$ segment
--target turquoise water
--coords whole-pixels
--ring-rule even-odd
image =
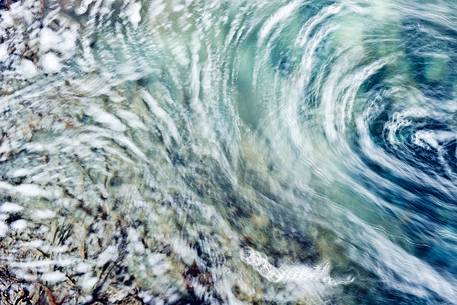
[[[115,304],[131,295],[148,304],[457,304],[457,130],[456,119],[457,7],[453,1],[399,0],[191,1],[153,0],[140,2],[102,1],[19,2],[2,7],[2,79],[0,105],[0,208],[1,262],[19,285],[31,293],[39,281],[65,304]]]

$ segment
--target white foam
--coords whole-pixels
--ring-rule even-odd
[[[36,260],[15,262],[11,262],[10,265],[11,267],[23,269],[29,269],[29,268],[33,269],[50,267],[55,266],[67,266],[72,264],[74,260],[70,259],[66,259],[54,260],[44,259],[46,260]]]
[[[141,90],[141,94],[144,100],[148,105],[151,110],[156,116],[159,120],[163,121],[167,128],[170,133],[175,140],[179,141],[180,139],[179,133],[177,128],[173,120],[168,114],[168,113],[161,108],[159,104],[149,92],[145,90]]]
[[[82,263],[80,263],[76,266],[75,270],[80,273],[87,273],[91,271],[91,266],[89,264],[81,262]]]
[[[86,276],[82,278],[80,282],[81,288],[86,291],[90,291],[96,285],[98,281],[97,277]]]
[[[135,229],[131,228],[130,228],[128,229],[128,233],[129,247],[130,245],[133,249],[132,250],[137,253],[144,253],[145,249],[143,245],[139,240],[139,235],[138,233]]]
[[[171,245],[173,249],[181,258],[186,264],[191,265],[193,261],[198,259],[198,256],[195,250],[188,245],[186,241],[181,238],[173,238],[170,242]]]
[[[31,175],[33,172],[34,171],[28,168],[18,168],[20,169],[15,169],[9,172],[8,175],[12,177],[23,177],[29,175]]]
[[[11,15],[16,19],[18,20],[25,21],[26,24],[29,25],[33,22],[33,14],[28,4],[23,1],[12,3],[10,6]]]
[[[294,1],[282,7],[272,16],[267,20],[261,30],[260,29],[259,37],[261,41],[264,40],[274,27],[276,25],[282,21],[286,19],[300,6],[301,2],[302,1]]]
[[[136,28],[141,20],[141,13],[140,15],[141,8],[141,4],[140,2],[136,2],[131,4],[126,8],[126,13],[128,17],[131,24]]]
[[[75,13],[79,15],[85,14],[89,6],[95,0],[83,0],[80,5],[81,6],[76,9],[75,8]]]
[[[15,213],[19,212],[23,210],[23,207],[17,204],[9,202],[4,202],[0,207],[0,212],[5,213]]]
[[[14,20],[12,15],[10,11],[9,11],[3,10],[0,15],[2,19],[1,26],[3,28],[8,28],[13,26],[14,24]]]
[[[27,248],[37,249],[43,246],[44,242],[41,240],[31,240],[33,241],[24,242],[20,243],[20,247]]]
[[[23,195],[32,197],[36,197],[45,195],[46,192],[38,186],[33,184],[22,184],[15,187],[15,191]]]
[[[265,255],[251,248],[243,249],[240,254],[242,261],[253,267],[261,276],[274,283],[282,283],[286,285],[289,296],[293,296],[295,298],[307,297],[320,298],[326,291],[326,287],[333,286],[346,283],[351,281],[351,278],[344,281],[335,281],[329,276],[330,270],[329,265],[325,264],[320,266],[312,267],[302,264],[293,265],[285,264],[278,268],[270,263]]]
[[[32,218],[36,220],[42,220],[54,218],[56,214],[52,211],[47,209],[35,209],[31,214]]]
[[[432,147],[436,149],[438,148],[440,144],[438,143],[450,140],[456,138],[457,136],[454,132],[446,131],[429,131],[421,130],[417,132],[416,132],[414,136],[414,144],[418,145],[419,146],[424,147],[424,143],[425,143]]]
[[[0,44],[0,62],[3,62],[7,60],[8,56],[8,52],[7,47],[8,47],[6,43],[2,43],[4,44]]]
[[[24,231],[27,227],[27,221],[26,221],[22,219],[16,221],[12,223],[11,222],[11,227],[14,231],[19,232],[20,232]]]
[[[41,65],[44,71],[48,73],[55,73],[59,72],[62,68],[62,65],[60,59],[55,53],[51,52],[44,54],[41,58]]]
[[[158,253],[153,253],[155,254],[150,254],[148,257],[148,262],[151,267],[153,272],[156,276],[160,276],[166,272],[170,267],[166,260],[166,256],[164,254]]]
[[[147,128],[143,122],[141,120],[135,113],[125,110],[119,110],[117,113],[119,117],[126,121],[126,124],[131,127],[137,129],[147,130]]]
[[[56,283],[64,281],[66,276],[63,273],[59,272],[52,272],[44,274],[41,276],[42,280],[47,282],[50,283]]]
[[[22,59],[20,63],[16,69],[16,71],[20,74],[25,78],[28,79],[28,78],[32,78],[38,74],[38,71],[34,63],[27,59]]]
[[[97,266],[101,267],[110,261],[113,261],[117,259],[118,253],[118,252],[115,246],[110,246],[106,249],[100,254],[97,260]]]
[[[44,53],[50,50],[55,48],[60,44],[61,40],[60,35],[47,27],[46,27],[41,30],[40,35],[40,50]]]
[[[6,182],[2,181],[0,181],[0,189],[8,190],[12,190],[14,187],[10,184]]]
[[[77,27],[73,27],[70,29],[64,31],[56,32],[46,27],[40,32],[39,46],[40,44],[40,53],[46,55],[46,53],[52,50],[57,51],[61,54],[64,59],[66,59],[73,55],[75,51],[76,43],[77,37],[78,39]],[[55,57],[52,61],[56,61]],[[53,72],[47,71],[51,74]]]
[[[63,32],[61,36],[61,41],[59,45],[59,50],[63,53],[65,58],[67,58],[73,54],[75,50],[76,42],[78,35],[76,31],[77,30],[69,30],[64,32]]]
[[[0,221],[0,237],[5,237],[8,232],[8,225],[2,221]]]
[[[94,120],[102,124],[108,126],[111,130],[123,132],[126,128],[122,122],[116,117],[110,113],[107,112],[100,108],[94,106],[87,109],[86,113],[90,115],[94,118]]]

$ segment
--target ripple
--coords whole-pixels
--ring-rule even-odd
[[[148,304],[281,304],[286,302],[353,304],[454,304],[457,297],[455,225],[457,187],[455,102],[456,12],[451,1],[356,0],[344,1],[46,1],[24,1],[4,4],[1,11],[0,184],[0,257],[4,279],[0,285],[26,290],[28,295],[53,295],[64,304],[119,303],[135,300]],[[13,292],[4,298],[22,298]]]

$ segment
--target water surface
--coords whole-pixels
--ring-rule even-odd
[[[0,90],[0,287],[6,291],[1,300],[52,300],[65,304],[417,304],[457,304],[457,101],[457,8],[453,0],[316,0],[304,1],[260,0],[40,1],[4,2],[0,16]]]

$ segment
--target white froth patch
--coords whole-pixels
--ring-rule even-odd
[[[15,213],[19,212],[23,210],[23,207],[17,204],[8,202],[4,202],[0,207],[0,212],[5,213]]]
[[[31,269],[32,272],[38,271],[45,272],[45,270],[52,270],[49,268],[53,268],[58,266],[62,267],[66,267],[74,264],[75,259],[67,257],[62,257],[55,260],[48,259],[40,260],[34,260],[34,259],[22,261],[11,261],[9,264],[11,267],[24,270]]]
[[[136,2],[127,6],[126,11],[125,11],[131,24],[136,28],[141,20],[141,13],[140,15],[141,7],[141,3],[137,2]]]
[[[41,277],[43,281],[45,281],[49,283],[56,283],[61,282],[65,280],[65,274],[64,274],[60,272],[51,272],[49,273],[43,274],[42,277]]]
[[[130,241],[129,247],[131,247],[134,252],[139,253],[144,253],[145,249],[143,245],[140,241],[138,232],[134,229],[133,228],[129,228],[128,231],[128,237],[129,243]]]
[[[31,215],[33,219],[38,220],[42,220],[54,218],[56,214],[52,211],[48,209],[37,209],[33,211]]]
[[[28,4],[26,3],[22,3],[22,1],[17,1],[19,2],[12,3],[10,6],[11,15],[17,19],[22,19],[27,23],[25,24],[30,25],[33,21],[33,14]]]
[[[78,37],[76,30],[70,30],[62,33],[61,38],[60,47],[60,51],[63,52],[65,57],[67,57],[71,56],[74,52],[76,45],[76,41]]]
[[[80,273],[87,273],[91,271],[91,266],[89,264],[81,262],[82,263],[80,263],[76,266],[75,270]]]
[[[118,256],[118,252],[115,246],[109,246],[107,249],[100,254],[97,260],[97,266],[100,267],[101,267],[110,261],[112,261],[116,260]]]
[[[38,2],[33,0],[26,1],[16,1],[10,4],[10,9],[0,11],[0,32],[4,33],[5,42],[0,45],[0,63],[4,62],[8,63],[12,60],[12,65],[4,66],[7,79],[28,80],[36,77],[43,73],[58,73],[64,66],[64,61],[68,59],[76,53],[76,42],[80,36],[80,24],[70,18],[60,18],[58,12],[54,10],[43,16]],[[54,30],[45,25],[51,23],[56,19],[61,21],[58,29]],[[40,24],[43,17],[45,27],[40,28]],[[10,54],[12,50],[15,51],[15,55]]]
[[[134,113],[129,111],[123,110],[119,110],[117,113],[118,116],[122,119],[130,126],[133,128],[138,129],[147,130],[147,128],[145,125],[138,116]]]
[[[21,169],[16,169],[9,172],[9,176],[14,177],[23,177],[31,174],[32,172],[32,170],[25,168],[19,168]]]
[[[41,30],[39,43],[40,45],[40,52],[44,54],[51,50],[60,52],[64,58],[68,58],[74,53],[78,36],[76,27],[71,28],[71,29],[59,32],[56,32],[47,27]]]
[[[85,276],[81,278],[80,283],[81,288],[85,291],[91,291],[98,281],[97,277]]]
[[[2,221],[0,221],[0,237],[5,237],[8,232],[8,228],[9,229],[7,224]]]
[[[413,143],[414,141],[414,144],[419,146],[424,147],[424,144],[428,144],[430,146],[435,149],[439,149],[440,143],[451,140],[455,138],[456,138],[456,134],[452,132],[448,131],[426,131],[422,130],[415,133]]]
[[[159,120],[163,121],[166,126],[168,131],[174,139],[180,142],[180,138],[178,130],[173,120],[168,114],[165,110],[162,109],[157,101],[149,92],[145,90],[141,90],[141,95],[151,110],[154,114]]]
[[[148,304],[151,303],[157,305],[164,305],[163,299],[158,301],[154,300],[154,302],[151,302],[153,298],[149,293],[142,291],[140,291],[138,295],[143,301],[144,302]]]
[[[21,219],[16,221],[15,220],[12,224],[11,222],[11,229],[19,233],[23,231],[27,228],[27,221]]]
[[[13,189],[13,186],[10,184],[6,182],[2,181],[0,181],[0,189],[7,190],[8,190],[8,191]]]
[[[193,261],[198,259],[198,256],[195,250],[190,247],[183,239],[179,238],[175,238],[171,240],[171,245],[173,249],[181,258],[184,262],[185,264],[190,265],[191,265]]]
[[[44,242],[41,240],[31,240],[33,241],[29,241],[20,243],[20,247],[35,249],[37,249],[43,246]]]
[[[41,30],[40,35],[40,49],[42,52],[46,52],[58,46],[61,41],[59,34],[50,29],[46,27]]]
[[[59,57],[54,53],[50,52],[45,54],[41,57],[41,65],[43,69],[46,73],[55,73],[59,72],[62,68],[62,64]]]
[[[22,59],[18,66],[17,65],[16,71],[25,78],[27,79],[32,78],[38,74],[38,72],[37,68],[33,62],[27,59]]]
[[[166,259],[166,255],[159,253],[153,253],[155,254],[150,254],[148,257],[148,262],[151,267],[153,272],[156,276],[160,276],[167,272],[170,268]]]
[[[175,4],[177,5],[173,5],[172,10],[174,12],[179,12],[185,9],[185,6],[180,4]]]
[[[118,143],[126,147],[127,147],[139,157],[144,160],[148,160],[146,156],[137,145],[133,144],[135,143],[129,139],[129,138],[122,135],[120,135],[117,140]]]
[[[4,44],[0,44],[0,62],[3,62],[7,60],[8,56],[8,47],[6,43],[2,43]]]
[[[260,40],[263,41],[276,25],[287,19],[300,5],[302,1],[294,1],[282,7],[272,16],[266,21],[264,25],[260,31],[259,36]]]
[[[33,197],[43,196],[45,195],[45,191],[36,185],[32,184],[22,184],[20,185],[15,187],[15,191],[23,195]]]
[[[124,125],[118,118],[111,114],[97,107],[93,106],[86,111],[87,114],[92,116],[94,120],[103,125],[108,126],[111,130],[118,131],[123,131],[127,128]]]
[[[89,6],[95,0],[83,0],[80,5],[81,6],[76,9],[75,8],[75,13],[79,15],[85,14]]]
[[[326,264],[314,267],[308,266],[303,264],[291,265],[283,265],[278,268],[270,263],[265,255],[252,249],[248,248],[240,253],[242,261],[251,266],[263,277],[272,282],[284,284],[287,290],[287,297],[293,297],[293,299],[311,297],[319,298],[325,294],[328,287],[346,283],[351,281],[351,278],[344,281],[335,281],[330,276],[330,267]]]
[[[25,270],[17,269],[14,271],[15,276],[23,280],[31,282],[36,282],[37,280],[37,276]]]
[[[11,13],[11,11],[9,11],[3,10],[0,15],[2,19],[1,25],[0,26],[3,28],[8,28],[13,26],[14,25],[14,21],[13,17]]]

